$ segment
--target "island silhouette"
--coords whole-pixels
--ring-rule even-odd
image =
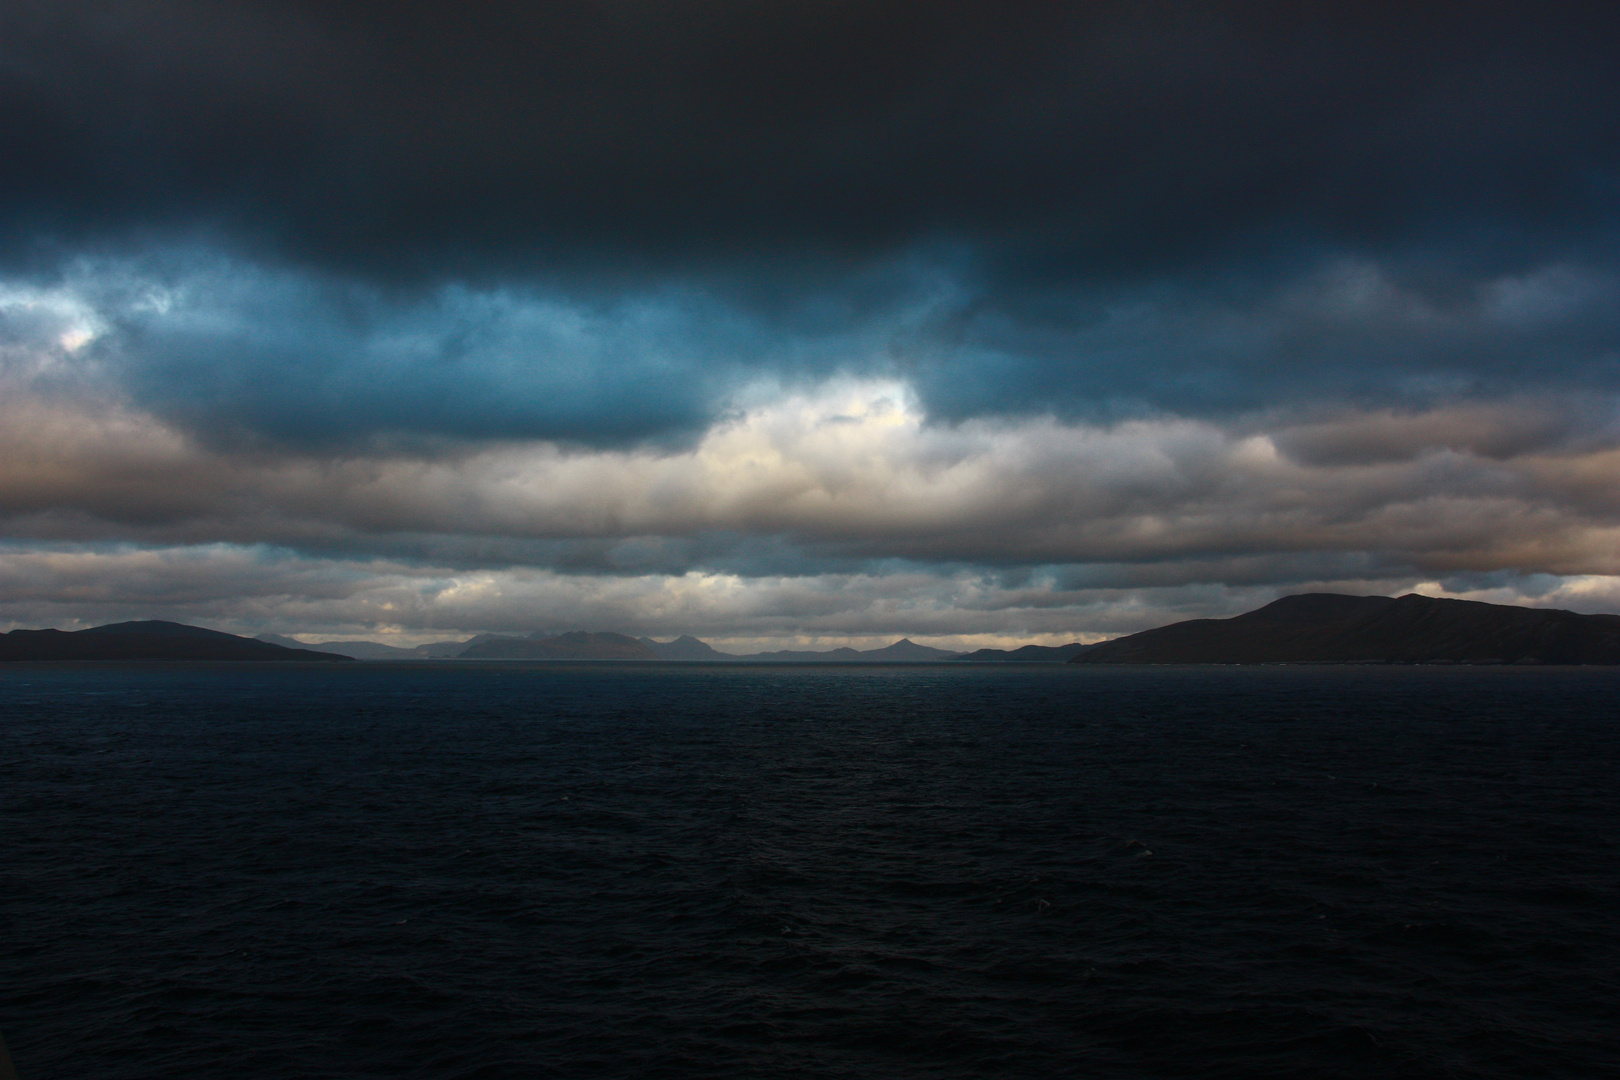
[[[209,661],[349,661],[351,657],[301,648],[292,648],[181,623],[153,620],[118,623],[77,631],[19,629],[0,635],[0,661],[204,660]]]
[[[1261,664],[1266,663],[1567,665],[1620,663],[1620,616],[1511,606],[1409,594],[1397,598],[1320,593],[1286,596],[1254,611],[1226,619],[1200,619],[1176,623],[1098,644],[1069,661],[1081,664]]]
[[[76,631],[22,629],[0,634],[0,661],[179,660],[274,661],[419,660],[423,659],[819,662],[1065,662],[1083,664],[1431,664],[1620,665],[1620,616],[1407,595],[1399,597],[1315,593],[1288,596],[1231,619],[1191,619],[1099,643],[958,652],[921,645],[905,638],[876,649],[784,650],[746,654],[727,654],[688,634],[666,642],[614,632],[572,631],[558,634],[492,635],[405,648],[366,641],[336,641],[308,644],[272,633],[249,638],[185,624],[156,620],[126,622]]]

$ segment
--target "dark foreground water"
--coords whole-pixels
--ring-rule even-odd
[[[22,1078],[556,1077],[1588,1077],[1620,1075],[1620,671],[1593,670],[449,665],[7,665],[0,668],[0,1025]]]

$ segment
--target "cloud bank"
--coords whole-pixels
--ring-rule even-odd
[[[9,146],[0,182],[0,623],[75,626],[104,617],[179,617],[237,629],[417,640],[489,630],[610,628],[748,643],[875,643],[903,634],[971,645],[1100,636],[1191,615],[1225,615],[1291,590],[1425,591],[1599,610],[1616,602],[1620,445],[1620,105],[1613,6],[1237,4],[724,3],[447,6],[142,0],[64,5],[9,4],[0,35],[0,119]]]

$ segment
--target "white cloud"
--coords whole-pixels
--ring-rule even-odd
[[[1257,553],[1375,551],[1446,569],[1610,573],[1620,570],[1620,492],[1612,485],[1620,450],[1603,444],[1559,445],[1568,420],[1552,403],[1457,407],[1410,414],[1348,413],[1328,420],[1272,423],[1271,430],[1173,417],[1100,425],[1066,424],[1047,418],[928,424],[903,382],[836,380],[725,416],[688,449],[572,450],[547,442],[515,442],[418,453],[316,458],[207,450],[150,416],[109,404],[91,406],[14,393],[0,403],[0,508],[24,534],[65,538],[363,544],[366,538],[449,537],[616,543],[725,534],[784,538],[799,547],[870,558],[1026,564],[1139,562]]]

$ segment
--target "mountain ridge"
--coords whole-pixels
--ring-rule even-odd
[[[637,639],[662,659],[687,661],[698,660],[736,660],[734,655],[721,652],[692,635],[684,634],[669,642],[659,642],[649,637],[642,637]]]
[[[271,633],[260,633],[254,639],[286,647],[348,656],[362,660],[403,660],[447,658],[456,656],[467,647],[491,636],[484,635],[465,641],[445,641],[428,643],[409,648],[389,645],[367,640],[333,640],[310,643],[301,642],[294,638]]]
[[[1620,664],[1620,615],[1583,615],[1562,609],[1530,608],[1408,594],[1398,597],[1319,593],[1288,596],[1232,618],[1183,621],[1105,642],[1071,659],[1072,664],[1185,664],[1328,663],[1351,664]]]
[[[626,635],[610,632],[572,631],[547,637],[509,638],[494,638],[471,646],[457,655],[463,659],[586,659],[653,660],[660,659],[657,653],[639,641]]]
[[[687,633],[664,643],[648,636],[634,637],[612,632],[572,631],[558,635],[537,630],[526,635],[482,633],[464,641],[441,641],[409,648],[365,640],[335,640],[307,643],[276,633],[258,633],[256,640],[286,647],[347,656],[363,660],[460,659],[619,659],[744,662],[857,662],[1030,661],[1061,662],[1092,646],[1076,643],[1060,646],[1025,645],[1011,650],[985,649],[967,652],[923,646],[906,637],[879,648],[865,650],[843,647],[826,650],[777,650],[744,654],[726,653]]]
[[[1065,645],[1055,646],[1026,645],[1010,650],[986,648],[958,655],[955,659],[966,662],[1066,662],[1078,655],[1097,646],[1074,642]]]
[[[18,629],[0,635],[0,661],[121,661],[136,660],[291,661],[353,662],[352,656],[284,646],[204,628],[162,620],[148,620],[105,625],[76,631]]]

